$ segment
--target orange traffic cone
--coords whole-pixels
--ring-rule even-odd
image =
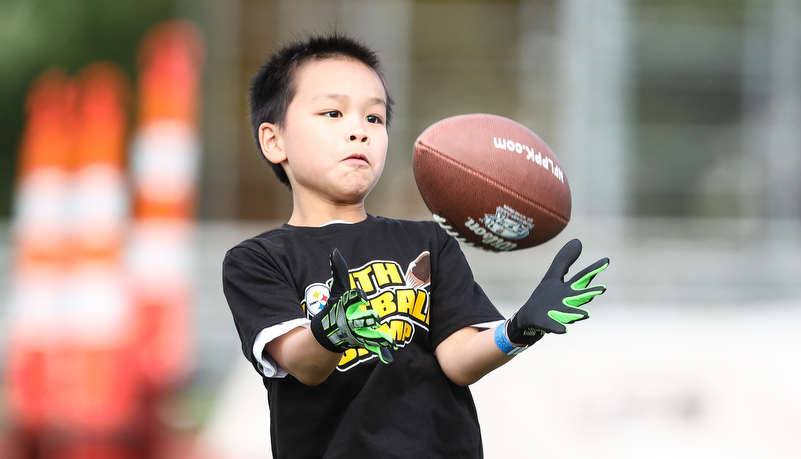
[[[199,113],[199,90],[204,54],[202,37],[198,29],[190,23],[176,20],[163,23],[152,29],[143,39],[138,52],[139,78],[139,102],[138,123],[132,145],[132,177],[136,222],[132,232],[131,259],[135,318],[139,365],[152,391],[163,394],[171,391],[186,378],[190,368],[190,321],[192,250],[194,231],[193,219],[196,201],[200,146],[197,124]]]
[[[8,409],[21,457],[39,457],[47,423],[48,404],[45,395],[48,362],[52,359],[59,327],[58,312],[61,306],[66,259],[65,211],[70,167],[73,86],[65,72],[55,69],[41,75],[31,86],[26,103],[26,121],[20,145],[14,204],[12,284],[7,342]]]
[[[60,344],[48,378],[48,399],[51,404],[51,422],[55,429],[76,437],[75,443],[84,442],[80,438],[89,434],[100,438],[109,436],[130,426],[136,418],[137,398],[136,374],[130,364],[130,306],[127,300],[123,275],[123,247],[128,204],[123,167],[127,120],[126,108],[127,80],[119,68],[109,63],[96,63],[87,67],[78,75],[79,93],[76,106],[75,148],[69,211],[69,266]]]

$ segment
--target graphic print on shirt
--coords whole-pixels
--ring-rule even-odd
[[[431,274],[430,255],[427,251],[422,253],[404,270],[397,262],[382,260],[372,261],[359,268],[350,269],[350,288],[361,287],[368,299],[370,307],[379,314],[381,325],[380,329],[394,337],[395,343],[400,349],[411,342],[418,327],[428,330],[429,318],[429,294],[426,289],[431,283]],[[302,305],[308,317],[312,317],[325,307],[329,298],[332,278],[325,283],[310,284],[306,289]],[[347,349],[336,369],[346,371],[362,362],[376,358],[376,354],[364,349]]]

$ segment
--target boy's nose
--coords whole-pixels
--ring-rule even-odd
[[[350,141],[359,142],[368,142],[369,138],[367,134],[363,132],[354,132],[350,134],[349,139]]]

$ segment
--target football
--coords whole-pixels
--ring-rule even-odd
[[[416,139],[413,150],[413,174],[423,200],[437,222],[451,234],[463,242],[482,249],[497,252],[525,249],[541,244],[553,238],[565,228],[571,217],[571,194],[566,176],[558,160],[546,143],[525,126],[511,119],[491,114],[465,114],[444,119],[431,125]]]

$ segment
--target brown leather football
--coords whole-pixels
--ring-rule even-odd
[[[561,166],[550,148],[531,130],[511,119],[491,114],[466,114],[441,120],[428,127],[416,140],[413,153],[413,171],[418,188],[434,219],[453,235],[464,242],[487,250],[499,252],[529,248],[550,240],[565,228],[571,217],[571,195],[567,179]]]

